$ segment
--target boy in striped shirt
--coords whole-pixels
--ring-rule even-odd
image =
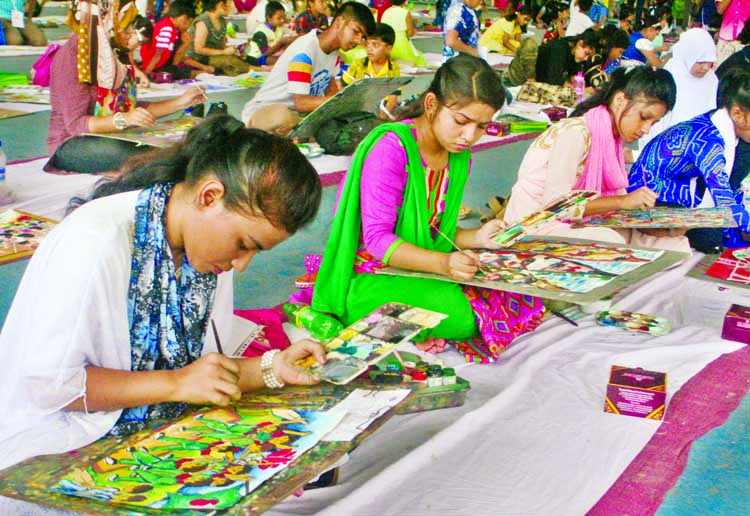
[[[170,72],[174,80],[190,78],[192,70],[186,66],[177,66],[175,56],[181,54],[178,51],[183,44],[188,43],[181,39],[181,34],[186,33],[195,16],[194,7],[185,0],[174,0],[170,5],[166,17],[159,21],[154,27],[154,36],[151,41],[142,45],[140,49],[142,64],[142,70],[147,74],[154,72]]]
[[[335,78],[339,72],[338,50],[351,50],[375,30],[375,21],[369,8],[357,2],[348,2],[341,5],[335,14],[331,26],[324,32],[312,31],[293,42],[281,56],[266,81],[254,97],[244,107],[241,118],[248,126],[284,134],[293,128],[296,113],[310,113],[339,90]]]

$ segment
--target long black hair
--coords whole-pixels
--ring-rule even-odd
[[[520,6],[518,9],[504,16],[505,20],[511,22],[515,21],[519,15],[525,15],[530,16],[531,14],[530,9],[525,6]]]
[[[619,67],[612,75],[609,81],[598,88],[592,96],[578,104],[571,116],[581,116],[590,109],[603,105],[608,106],[618,92],[623,92],[630,102],[622,114],[627,113],[635,101],[644,101],[650,103],[663,103],[669,111],[673,109],[676,99],[676,86],[672,75],[666,70],[659,68],[655,70],[650,66],[639,66],[630,69]]]
[[[598,33],[592,29],[587,29],[579,34],[572,36],[566,36],[562,38],[568,42],[572,49],[576,46],[579,41],[581,41],[583,47],[587,47],[596,50],[599,48],[600,40]]]
[[[134,157],[125,164],[122,174],[117,179],[106,179],[98,184],[92,197],[94,199],[123,192],[148,188],[158,183],[173,182],[184,182],[189,186],[208,176],[215,176],[225,186],[224,202],[226,208],[239,213],[261,212],[274,226],[292,234],[313,220],[320,205],[322,186],[317,172],[292,142],[282,137],[259,130],[245,128],[241,122],[228,115],[217,115],[210,117],[189,131],[183,141],[167,149],[159,149]]]
[[[719,82],[717,93],[717,108],[731,109],[733,105],[736,105],[744,111],[750,112],[750,72],[742,68],[737,67],[733,67],[723,74]]]
[[[607,61],[610,51],[614,48],[620,48],[627,49],[630,44],[629,34],[624,29],[620,29],[613,25],[607,25],[599,31],[600,40],[599,47],[599,54]]]
[[[482,59],[466,54],[459,54],[445,62],[437,71],[428,89],[419,96],[397,111],[396,117],[401,120],[421,116],[424,112],[424,98],[428,93],[432,93],[436,96],[439,106],[454,106],[463,107],[475,102],[488,105],[497,110],[503,107],[506,97],[505,91],[498,73]]]

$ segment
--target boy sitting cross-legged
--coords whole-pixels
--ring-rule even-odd
[[[267,3],[265,10],[266,19],[265,23],[259,26],[251,38],[247,54],[256,58],[261,65],[269,64],[270,65],[275,63],[277,58],[276,54],[287,47],[298,35],[294,33],[284,34],[284,26],[286,23],[286,13],[282,4],[276,0],[272,0]]]

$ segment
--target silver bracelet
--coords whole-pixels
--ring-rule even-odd
[[[281,351],[277,349],[273,349],[264,353],[261,358],[260,367],[261,376],[265,384],[268,388],[275,389],[282,388],[285,384],[278,379],[272,368],[274,357]]]

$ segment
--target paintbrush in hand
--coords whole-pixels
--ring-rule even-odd
[[[445,234],[438,228],[433,225],[431,227],[443,238],[454,248],[454,250],[468,257],[475,258],[469,254],[464,250],[457,245],[452,239]],[[477,259],[477,264],[478,270],[482,271],[482,272],[486,273],[488,272],[483,266]]]
[[[215,340],[218,352],[221,354],[225,354],[224,353],[219,336],[215,322],[212,318],[211,321],[212,330]]]

